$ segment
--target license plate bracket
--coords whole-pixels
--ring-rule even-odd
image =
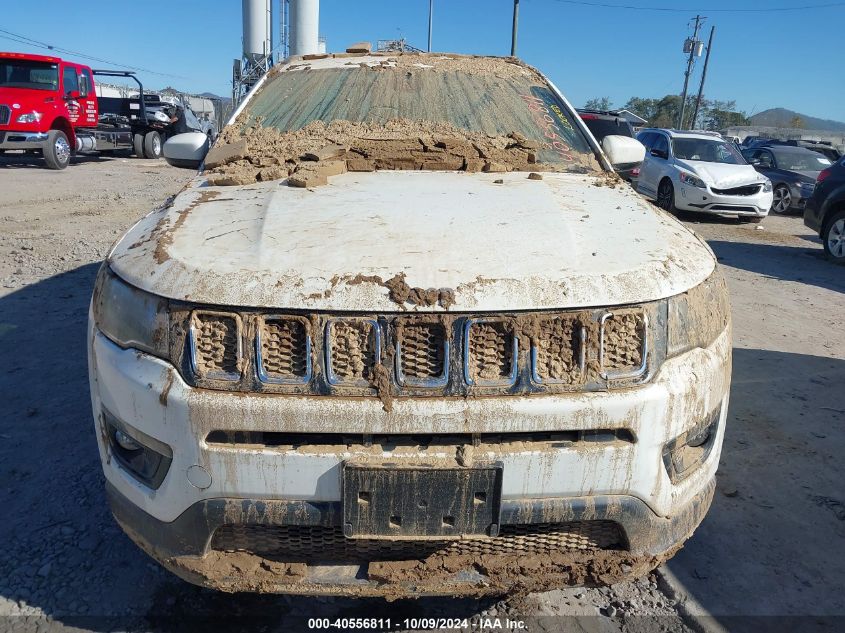
[[[498,464],[469,468],[444,468],[415,466],[358,464],[346,462],[342,470],[343,520],[344,533],[347,538],[390,539],[409,539],[433,538],[448,539],[472,536],[498,536],[502,480],[502,466]]]

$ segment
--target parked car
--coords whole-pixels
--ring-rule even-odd
[[[636,136],[646,147],[646,156],[640,169],[637,190],[645,196],[656,200],[658,206],[668,211],[686,211],[724,215],[734,215],[745,221],[758,222],[768,214],[772,199],[772,183],[748,165],[734,144],[726,141],[716,134],[662,129],[644,129]]]
[[[742,154],[751,165],[772,182],[773,196],[771,211],[778,214],[785,214],[796,211],[803,211],[807,201],[812,194],[819,171],[833,164],[825,156],[804,148],[785,145],[767,145],[743,150]]]
[[[820,234],[826,254],[837,263],[845,264],[845,156],[834,165],[826,168],[819,173],[814,190],[804,209],[804,224]]]
[[[576,109],[579,115],[595,138],[600,144],[608,135],[618,135],[635,138],[634,130],[630,122],[616,111],[608,111],[588,109]],[[616,167],[617,173],[624,179],[630,182],[638,176],[641,163],[632,164]]]
[[[406,54],[292,58],[248,96],[205,158],[205,169],[173,199],[133,226],[111,249],[98,275],[92,300],[87,344],[94,423],[108,498],[116,520],[148,554],[188,581],[229,591],[370,595],[482,594],[571,584],[603,584],[644,574],[674,553],[702,520],[711,502],[726,422],[731,370],[731,317],[725,283],[713,254],[697,236],[618,182],[610,167],[643,159],[638,141],[611,134],[600,147],[566,100],[542,74],[512,59]],[[195,132],[168,139],[165,157],[196,164],[207,139]]]

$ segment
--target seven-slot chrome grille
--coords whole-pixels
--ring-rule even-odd
[[[643,383],[660,363],[657,351],[665,348],[665,333],[650,324],[666,323],[658,303],[636,308],[508,315],[409,314],[356,316],[315,314],[297,315],[242,311],[230,313],[214,310],[177,311],[187,323],[184,337],[175,336],[172,354],[191,385],[213,389],[323,395],[375,395],[388,384],[393,396],[420,396],[591,391]],[[664,343],[657,346],[649,342],[656,337]]]

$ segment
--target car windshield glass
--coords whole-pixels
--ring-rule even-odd
[[[58,89],[58,65],[53,63],[18,60],[0,59],[0,87],[11,88],[46,90],[54,91]]]
[[[610,119],[596,118],[584,118],[584,122],[599,142],[606,136],[611,135],[620,135],[628,137],[633,137],[632,131],[628,122],[619,118]]]
[[[716,140],[693,138],[673,138],[672,142],[673,154],[677,159],[730,164],[746,164],[745,160],[735,147],[730,144],[720,140]]]
[[[831,165],[831,161],[822,155],[815,152],[780,152],[773,150],[777,163],[778,168],[793,171],[819,171]]]
[[[405,55],[394,57],[329,58],[314,64],[298,63],[271,75],[270,80],[250,101],[244,114],[223,135],[229,143],[244,131],[251,139],[258,131],[279,147],[283,139],[297,142],[305,137],[346,146],[361,154],[360,158],[376,160],[376,168],[423,169],[470,169],[477,161],[503,164],[509,169],[585,172],[599,168],[589,144],[566,105],[535,71],[503,59]],[[390,161],[379,164],[379,151],[390,151]],[[275,141],[267,135],[267,130],[282,133]]]

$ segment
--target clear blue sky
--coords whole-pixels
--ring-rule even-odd
[[[624,10],[586,6],[555,0],[521,0],[518,55],[545,72],[576,106],[592,97],[608,96],[617,107],[632,96],[655,97],[681,92],[685,60],[681,48],[697,8],[707,17],[703,35],[715,24],[716,32],[705,93],[711,98],[735,101],[748,114],[771,107],[785,107],[813,116],[845,121],[845,74],[843,70],[842,30],[845,25],[845,5],[810,10],[754,13],[720,12],[716,9],[773,8],[828,4],[835,0],[586,0],[598,3],[688,9],[681,12]],[[241,54],[241,0],[110,0],[14,2],[2,1],[1,29],[97,57],[179,76],[169,77],[141,73],[143,82],[151,87],[170,85],[188,91],[230,94],[231,60]],[[426,47],[429,0],[321,0],[321,34],[327,38],[329,51],[340,51],[354,41],[405,37],[413,46]],[[513,0],[434,0],[434,50],[501,55],[509,54]],[[0,51],[45,52],[38,48],[0,38]],[[690,87],[696,91],[703,58],[698,63]]]

